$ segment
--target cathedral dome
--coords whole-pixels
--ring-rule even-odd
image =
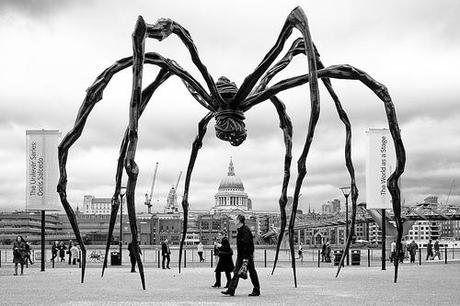
[[[230,160],[227,176],[222,179],[219,185],[218,190],[215,196],[216,204],[213,209],[216,210],[223,210],[227,211],[238,210],[248,210],[248,203],[250,203],[248,196],[245,192],[244,188],[243,183],[235,174],[234,168],[232,160]]]

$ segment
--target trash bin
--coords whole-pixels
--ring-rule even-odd
[[[114,252],[109,253],[111,254],[111,263],[112,267],[114,265],[121,265],[121,263],[120,252],[116,251]]]
[[[351,250],[351,264],[354,265],[360,265],[361,250]]]
[[[343,250],[341,249],[339,250],[334,250],[334,266],[338,266],[340,262],[341,258],[343,254]]]

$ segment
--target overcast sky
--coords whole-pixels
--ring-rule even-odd
[[[460,3],[456,1],[239,1],[73,1],[53,0],[33,1],[1,0],[0,5],[0,158],[2,166],[0,173],[0,209],[23,209],[25,205],[25,130],[30,129],[59,129],[65,135],[72,127],[86,90],[100,73],[118,59],[132,55],[131,36],[138,14],[151,24],[161,17],[171,18],[189,30],[202,60],[215,80],[222,74],[239,84],[259,63],[274,43],[289,12],[300,4],[308,16],[312,36],[325,65],[350,64],[363,70],[388,87],[394,102],[407,154],[407,166],[403,178],[403,191],[407,205],[419,202],[429,195],[438,195],[441,202],[460,203],[460,108],[458,104],[460,87]],[[269,102],[252,108],[246,115],[248,139],[238,148],[216,139],[212,120],[197,160],[191,186],[190,204],[192,209],[210,209],[220,181],[226,175],[229,159],[233,157],[236,175],[241,178],[255,210],[277,210],[282,181],[284,146],[276,112]],[[192,98],[178,78],[170,78],[154,95],[139,124],[139,141],[136,161],[140,168],[136,199],[137,210],[144,210],[144,195],[151,183],[155,162],[159,162],[158,178],[153,201],[159,200],[162,208],[166,196],[181,170],[185,172],[198,121],[208,112]],[[93,110],[82,136],[70,150],[68,161],[68,196],[73,206],[83,203],[83,195],[91,194],[97,197],[112,197],[119,146],[128,120],[128,106],[131,93],[131,69],[126,69],[115,76],[104,93],[104,98]],[[321,97],[321,115],[307,165],[308,173],[303,185],[300,209],[308,209],[309,204],[316,209],[329,200],[342,197],[338,187],[348,184],[343,151],[345,133],[324,87],[320,85]],[[365,201],[365,183],[366,129],[387,127],[383,103],[358,81],[336,80],[333,84],[351,120],[353,128],[353,154],[360,193],[359,201]],[[296,163],[305,139],[309,112],[308,84],[281,94],[294,125],[293,183],[297,174]],[[204,84],[186,49],[177,37],[172,36],[162,42],[148,41],[145,49],[175,60]],[[273,82],[308,72],[305,56],[299,56]],[[153,79],[159,70],[149,65],[145,70],[144,85]],[[300,34],[295,29],[282,54]],[[183,191],[183,175],[178,192]]]

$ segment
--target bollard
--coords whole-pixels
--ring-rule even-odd
[[[264,249],[264,266],[266,269],[267,265],[267,256],[266,249]]]
[[[422,257],[421,252],[421,248],[419,248],[419,265],[421,265],[421,261]]]
[[[447,244],[445,247],[445,264],[447,264]]]
[[[318,252],[317,262],[318,266],[319,269],[320,265],[320,250],[316,251]]]
[[[211,269],[213,266],[213,250],[211,250],[211,262],[210,260],[211,264]]]
[[[370,257],[370,249],[368,249],[368,267],[370,267],[370,262],[371,264]]]
[[[158,249],[157,254],[158,269],[159,267],[160,269],[160,252]]]
[[[184,268],[186,268],[187,256],[186,257],[187,254],[185,248],[184,251]]]

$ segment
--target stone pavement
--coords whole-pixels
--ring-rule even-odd
[[[345,268],[339,277],[335,278],[336,269],[332,267],[313,268],[309,267],[300,267],[297,272],[298,288],[294,288],[291,269],[284,267],[276,270],[273,276],[270,268],[257,268],[261,284],[261,297],[247,297],[253,288],[249,280],[240,280],[239,286],[234,297],[223,296],[220,292],[225,289],[215,289],[210,287],[214,280],[213,268],[185,268],[180,275],[177,269],[165,270],[148,267],[145,272],[147,290],[142,290],[139,275],[135,273],[130,273],[127,265],[120,267],[109,267],[104,278],[100,277],[100,268],[88,268],[85,283],[80,284],[80,269],[72,267],[64,267],[57,269],[48,269],[41,273],[37,264],[26,270],[24,276],[13,276],[13,265],[3,265],[0,269],[0,305],[20,304],[49,305],[133,305],[138,304],[171,305],[250,305],[410,305],[460,305],[460,264],[437,264],[422,266],[405,264],[401,266],[399,283],[393,284],[393,267],[389,266],[385,272],[378,267],[352,266]]]

